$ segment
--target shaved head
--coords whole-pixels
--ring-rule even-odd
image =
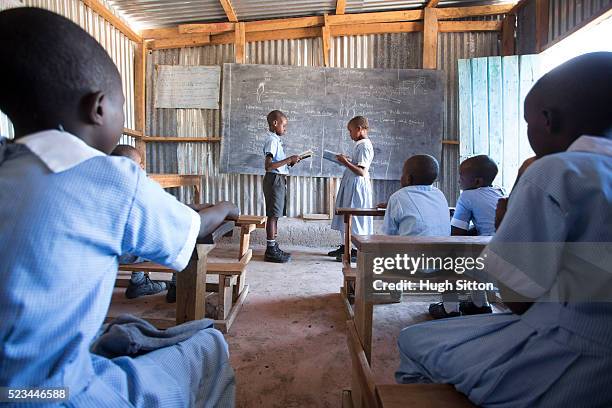
[[[490,186],[497,175],[498,171],[498,168],[494,161],[487,155],[478,155],[465,160],[461,164],[459,169],[460,175],[460,181],[462,189],[468,189],[486,186]]]
[[[438,177],[439,167],[437,160],[433,157],[429,155],[415,155],[406,160],[403,167],[403,172],[401,182],[402,187],[413,185],[432,185]]]
[[[565,151],[574,140],[585,134],[595,136],[610,136],[612,131],[612,52],[598,52],[587,54],[571,59],[543,76],[534,86],[525,99],[525,118],[528,124],[528,134],[530,143],[537,156]]]

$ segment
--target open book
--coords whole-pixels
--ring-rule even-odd
[[[339,162],[336,157],[339,153],[336,153],[328,150],[324,150],[323,154],[323,158],[327,160],[331,161],[337,164],[341,165],[343,164]]]
[[[314,154],[312,150],[308,150],[304,152],[303,152],[300,154],[299,155],[300,160],[302,160],[313,156],[313,154]]]

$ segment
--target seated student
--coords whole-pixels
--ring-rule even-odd
[[[503,191],[499,188],[491,186],[498,172],[497,164],[486,155],[478,155],[465,160],[459,165],[459,181],[462,191],[459,197],[451,223],[451,235],[469,235],[490,236],[495,234],[495,211],[498,200],[504,196]],[[474,228],[469,229],[472,223]]]
[[[237,217],[237,207],[225,202],[197,213],[182,204],[153,181],[132,161],[107,156],[118,143],[124,124],[122,84],[119,72],[106,52],[92,37],[68,19],[45,10],[34,8],[18,8],[0,12],[0,52],[3,56],[0,72],[3,81],[0,108],[12,121],[15,131],[15,142],[0,138],[0,276],[3,283],[0,287],[0,385],[7,387],[67,387],[69,395],[68,405],[78,407],[140,407],[233,406],[235,385],[226,343],[221,333],[211,327],[174,346],[162,348],[138,357],[106,358],[90,353],[89,346],[106,316],[116,276],[119,256],[128,252],[181,271],[188,264],[197,239],[204,239],[227,217]]]
[[[495,234],[495,214],[498,201],[503,197],[503,191],[499,188],[493,187],[492,184],[498,172],[497,164],[486,155],[478,155],[465,160],[459,165],[459,181],[462,191],[457,202],[456,207],[451,223],[451,235],[472,235],[489,236]],[[445,293],[443,297],[444,302],[431,304],[429,308],[430,315],[436,319],[483,313],[491,313],[492,309],[484,291],[472,291],[468,300],[458,302],[457,293]]]
[[[406,160],[404,164],[402,176],[400,181],[402,188],[396,192],[392,194],[386,206],[387,210],[384,218],[383,231],[385,235],[419,236],[449,236],[451,229],[449,215],[448,203],[443,193],[437,188],[432,185],[438,177],[439,166],[437,161],[434,157],[427,155],[415,155]]]
[[[612,271],[611,249],[612,237],[612,53],[603,52],[583,55],[566,62],[543,76],[525,98],[525,118],[528,124],[528,138],[537,158],[520,178],[509,199],[507,211],[496,234],[483,254],[488,272],[499,282],[502,298],[514,313],[468,316],[419,324],[403,329],[399,339],[401,362],[395,378],[400,382],[431,382],[452,384],[475,404],[485,407],[597,407],[612,406]]]

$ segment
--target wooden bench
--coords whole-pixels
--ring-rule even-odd
[[[398,254],[406,254],[411,257],[432,256],[444,258],[449,257],[478,257],[492,237],[484,236],[417,237],[399,236],[386,236],[382,235],[360,236],[352,236],[352,241],[358,249],[358,253],[355,286],[354,321],[368,361],[371,361],[373,310],[374,302],[372,298],[366,296],[366,283],[373,280],[373,260],[377,257],[392,257]],[[427,278],[435,279],[435,275]],[[404,277],[409,280],[411,275]]]
[[[453,386],[446,384],[376,384],[370,367],[355,327],[354,321],[350,320],[347,323],[347,341],[352,363],[352,377],[351,390],[343,392],[342,408],[403,408],[407,407],[422,408],[471,408],[475,407],[466,396],[455,390]]]
[[[342,260],[343,285],[340,289],[340,293],[345,307],[345,311],[349,319],[353,319],[353,311],[351,306],[354,298],[355,269],[351,265],[350,257],[352,228],[352,216],[384,216],[387,210],[383,208],[371,208],[369,209],[340,207],[336,209],[336,214],[344,216],[344,252]]]

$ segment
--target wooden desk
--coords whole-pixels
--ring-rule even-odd
[[[373,276],[373,258],[378,257],[390,257],[396,254],[405,254],[416,257],[426,256],[454,257],[458,255],[463,256],[478,257],[492,237],[468,236],[427,237],[383,236],[357,236],[352,236],[352,241],[358,249],[358,253],[355,288],[354,319],[357,331],[368,361],[371,364],[373,301],[366,299],[366,286]]]
[[[343,285],[340,289],[340,293],[345,307],[345,311],[349,319],[353,319],[352,300],[354,297],[354,286],[356,273],[354,268],[351,265],[350,257],[352,230],[352,216],[379,216],[384,217],[386,210],[385,208],[367,208],[369,209],[340,207],[336,209],[336,214],[344,216],[344,253],[342,258],[343,264],[342,270],[343,274]]]

